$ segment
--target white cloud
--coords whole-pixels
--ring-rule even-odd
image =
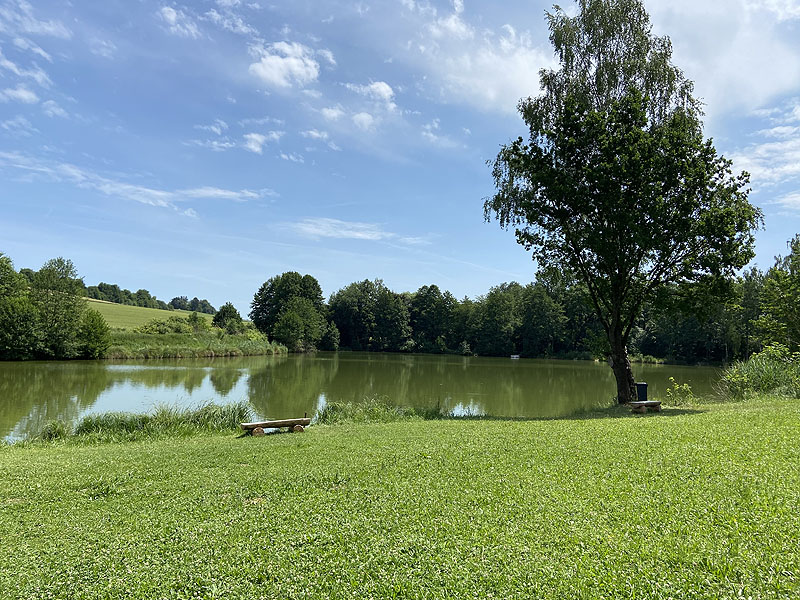
[[[72,35],[71,31],[59,21],[53,20],[40,20],[35,17],[33,6],[25,0],[12,0],[0,6],[0,30],[13,34],[25,34],[44,35],[64,39],[70,39]]]
[[[464,11],[463,0],[454,0],[453,3],[454,12],[445,17],[437,19],[429,25],[429,29],[432,35],[436,38],[448,36],[461,40],[468,40],[473,38],[475,34],[474,29],[462,20],[461,16]]]
[[[108,59],[112,59],[117,49],[116,45],[112,41],[95,38],[90,43],[90,50],[94,55]]]
[[[325,60],[332,66],[336,66],[337,63],[331,50],[327,49],[322,49],[317,51],[317,54]]]
[[[194,127],[195,129],[207,131],[215,133],[217,135],[221,135],[224,131],[228,129],[228,124],[224,120],[220,119],[216,119],[209,125],[195,125]]]
[[[261,154],[263,150],[263,146],[271,142],[277,142],[282,136],[284,132],[272,131],[267,134],[253,133],[248,133],[243,136],[245,141],[244,145],[245,149],[258,154]]]
[[[430,5],[408,0],[405,4],[412,12],[409,18],[416,20],[417,38],[409,40],[406,55],[394,55],[399,59],[403,59],[419,72],[418,86],[424,94],[447,103],[468,104],[481,110],[514,113],[521,98],[537,94],[539,90],[539,69],[554,66],[552,50],[545,37],[534,41],[529,32],[520,31],[508,24],[498,29],[479,29],[470,25],[462,2],[453,2],[453,13],[441,18]]]
[[[363,112],[355,114],[352,118],[353,122],[356,126],[365,131],[368,131],[374,128],[375,122],[375,118],[369,113]]]
[[[800,99],[795,99],[783,105],[760,111],[761,115],[776,126],[758,131],[752,135],[763,139],[732,151],[730,157],[733,161],[735,170],[747,170],[751,175],[752,184],[755,189],[787,183],[800,178],[800,109]]]
[[[654,32],[659,35],[669,34],[674,50],[673,60],[695,83],[696,94],[705,101],[709,122],[715,122],[718,117],[728,112],[758,108],[787,93],[796,92],[800,74],[800,54],[797,49],[797,22],[791,24],[786,21],[800,17],[800,4],[795,0],[729,0],[722,2],[715,0],[652,0],[647,6],[653,18]]]
[[[297,163],[304,163],[305,161],[303,156],[299,154],[293,153],[286,153],[282,152],[278,155],[281,159]]]
[[[260,57],[260,61],[250,64],[249,71],[270,87],[289,88],[296,85],[302,87],[317,80],[319,73],[319,64],[314,58],[314,52],[308,47],[302,44],[294,42],[277,42],[264,47],[254,49],[255,53]]]
[[[269,124],[284,125],[284,120],[268,116],[257,118],[247,118],[243,119],[238,122],[239,126],[243,127],[247,125],[262,125]]]
[[[29,39],[21,37],[16,37],[13,41],[14,45],[19,49],[28,51],[41,58],[49,62],[53,62],[50,55],[40,47]]]
[[[800,213],[800,191],[796,191],[785,195],[778,198],[774,203],[779,205],[786,209],[791,211]]]
[[[345,113],[341,105],[337,105],[337,106],[322,108],[320,112],[325,119],[329,121],[336,121],[343,117]]]
[[[423,125],[421,134],[424,139],[433,145],[444,148],[455,148],[462,145],[445,135],[439,134],[440,126],[440,120],[437,118],[427,124]]]
[[[242,202],[251,199],[257,199],[267,195],[272,196],[278,195],[273,190],[269,189],[260,190],[256,191],[245,189],[237,191],[207,186],[182,190],[178,190],[176,194],[190,198],[201,199],[213,199],[230,200]]]
[[[221,152],[226,151],[237,146],[238,145],[227,137],[223,137],[211,140],[191,140],[186,144],[209,149],[216,152]]]
[[[397,107],[393,100],[395,95],[394,91],[390,85],[383,81],[377,81],[365,85],[348,83],[344,85],[348,89],[373,100],[381,104],[389,111],[394,111]]]
[[[33,104],[39,102],[39,97],[32,91],[21,85],[19,85],[15,88],[7,88],[1,91],[0,92],[0,102],[14,101],[29,104]]]
[[[352,239],[370,241],[389,241],[394,240],[408,245],[428,243],[423,238],[403,236],[385,230],[381,225],[374,223],[352,222],[329,218],[308,218],[299,222],[288,224],[289,228],[301,235],[314,239],[326,238],[343,239]]]
[[[329,136],[327,132],[314,129],[309,130],[300,132],[302,136],[307,138],[326,141]]]
[[[181,37],[185,37],[194,39],[199,38],[201,34],[197,25],[191,17],[185,14],[182,10],[173,8],[168,6],[163,6],[156,14],[165,22],[170,32]]]
[[[177,205],[187,200],[204,199],[214,199],[240,201],[278,195],[272,190],[267,188],[260,190],[230,190],[209,186],[175,190],[165,190],[113,179],[69,163],[49,162],[16,153],[0,152],[0,169],[10,169],[45,178],[51,181],[70,184],[80,188],[93,190],[110,197],[118,198],[156,207],[169,208],[190,216],[197,216],[193,209],[180,210]]]
[[[14,136],[21,137],[28,137],[33,133],[38,133],[38,131],[31,123],[28,119],[21,115],[18,116],[0,123],[0,127]]]
[[[205,18],[210,21],[228,31],[243,35],[257,35],[257,30],[253,27],[244,21],[242,17],[234,13],[229,10],[225,10],[223,15],[214,9],[212,9],[205,13]]]
[[[48,117],[56,117],[67,118],[68,114],[65,110],[54,101],[49,99],[42,104],[42,110],[44,114]]]
[[[49,87],[51,81],[49,77],[38,65],[34,65],[32,69],[25,69],[20,67],[15,63],[6,57],[0,48],[0,69],[4,69],[20,77],[31,79],[39,85],[43,87]]]
[[[216,4],[222,8],[232,8],[240,5],[240,0],[216,0]]]

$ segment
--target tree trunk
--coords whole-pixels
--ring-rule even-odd
[[[624,404],[636,399],[636,388],[630,361],[628,357],[627,348],[621,339],[611,340],[611,350],[610,363],[615,376],[617,387],[617,399],[619,404]]]

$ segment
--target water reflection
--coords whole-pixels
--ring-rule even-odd
[[[315,413],[323,401],[359,401],[366,396],[380,396],[395,404],[423,408],[434,407],[453,412],[518,417],[555,417],[609,402],[614,393],[613,375],[606,364],[575,361],[546,361],[448,356],[347,353],[321,353],[313,356],[251,357],[227,359],[192,359],[114,363],[103,361],[0,363],[0,438],[17,439],[39,432],[47,421],[55,419],[74,421],[88,412],[116,410],[147,411],[157,404],[195,405],[206,402],[250,401],[260,417],[283,418]],[[719,373],[709,368],[640,365],[634,368],[637,379],[649,382],[651,396],[663,396],[671,375],[679,382],[689,382],[697,394],[710,393]]]

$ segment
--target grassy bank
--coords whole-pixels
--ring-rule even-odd
[[[106,354],[106,358],[115,359],[130,359],[223,357],[278,354],[286,352],[285,346],[262,339],[252,339],[245,335],[223,335],[218,332],[183,334],[146,334],[115,330],[112,334],[112,343]]]
[[[386,424],[346,423],[313,426],[303,434],[239,438],[233,431],[126,443],[53,442],[0,448],[0,597],[29,598],[451,598],[456,597],[539,598],[792,598],[800,594],[800,444],[800,405],[794,400],[761,397],[738,403],[674,409],[638,418],[622,407],[573,419],[538,421],[404,419]]]

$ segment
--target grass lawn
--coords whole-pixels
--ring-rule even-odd
[[[171,311],[117,304],[99,300],[86,298],[89,307],[99,312],[111,328],[126,329],[134,329],[154,319],[165,319],[174,315],[184,317],[190,316],[191,312],[178,310]],[[197,313],[210,322],[213,316],[207,314]]]
[[[583,418],[542,421],[465,420],[407,421],[387,424],[312,426],[305,433],[240,439],[228,433],[111,444],[58,442],[0,447],[0,598],[710,598],[800,598],[800,402],[766,399],[635,417],[623,408]]]

